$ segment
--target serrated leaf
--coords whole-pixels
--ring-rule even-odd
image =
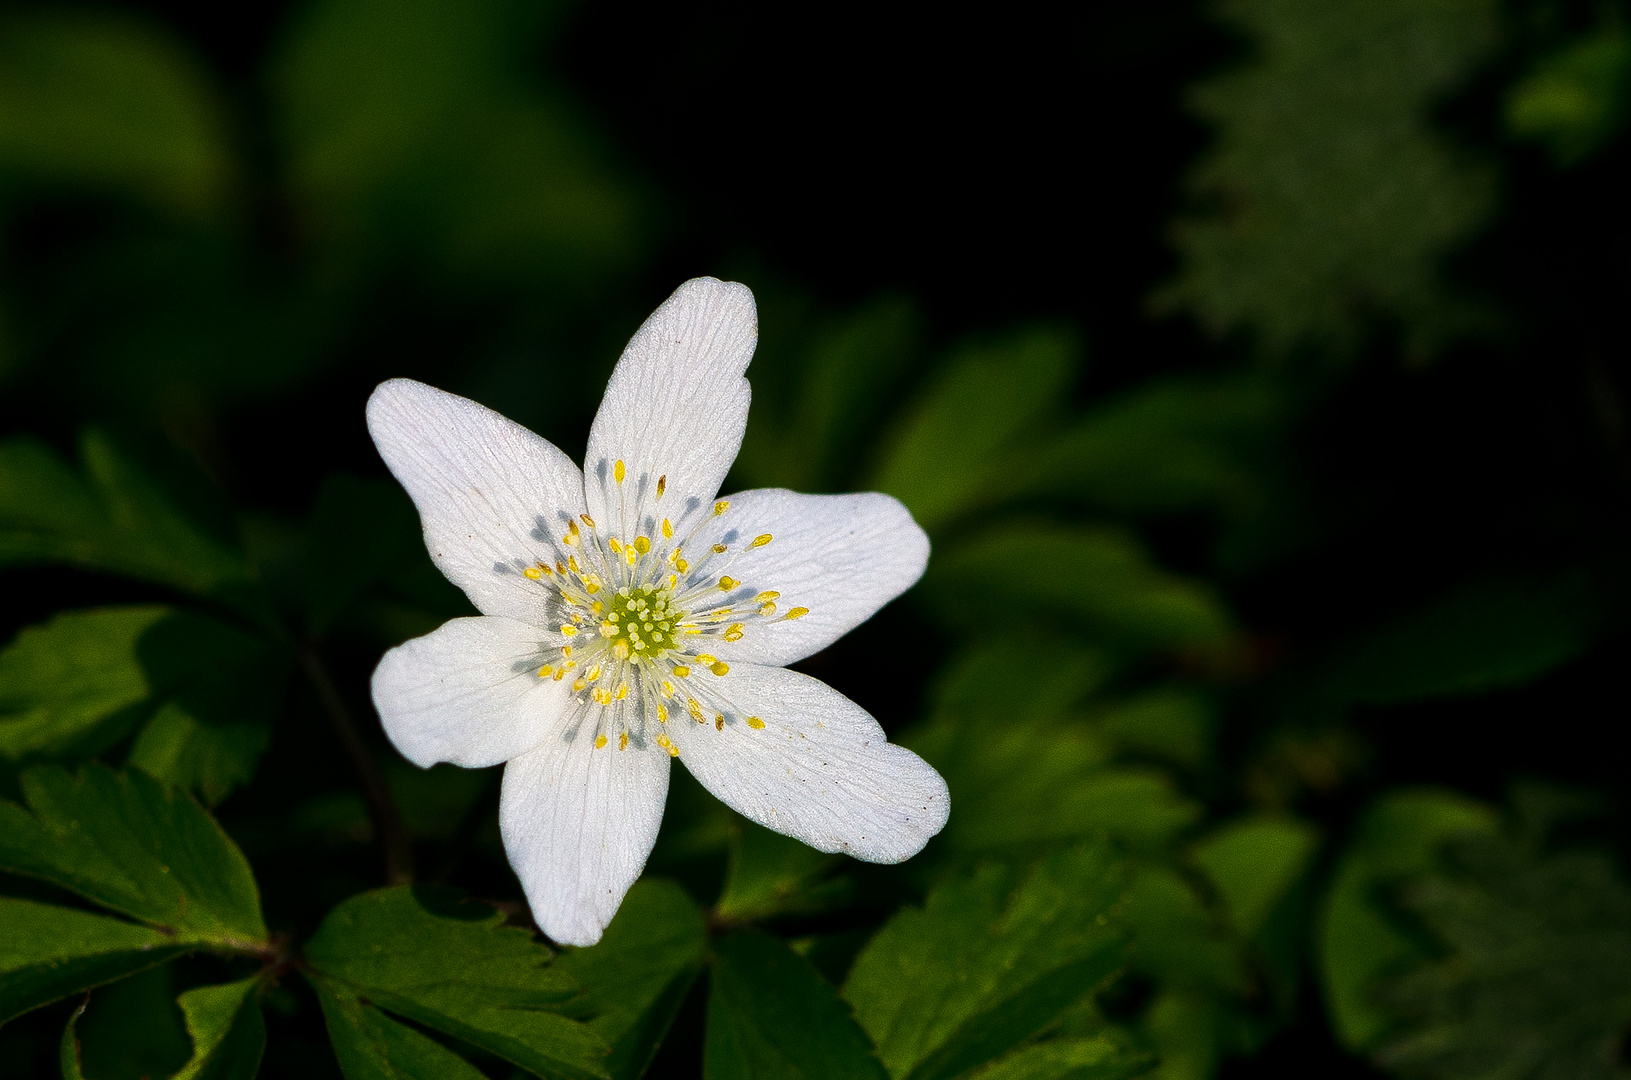
[[[173,1080],[252,1080],[258,1071],[266,1042],[265,1021],[256,996],[264,980],[258,975],[233,983],[201,987],[183,993],[178,999],[193,1046],[193,1055],[187,1065],[174,1075]]]
[[[237,948],[262,944],[268,935],[260,912],[258,889],[246,859],[211,816],[184,792],[169,790],[137,769],[117,774],[99,765],[87,765],[76,776],[56,767],[33,768],[21,777],[27,808],[0,801],[0,868],[49,881],[113,910],[175,934],[175,941]]]
[[[703,914],[682,888],[671,882],[645,877],[630,890],[600,941],[594,947],[564,950],[554,966],[577,980],[583,993],[572,1005],[574,1013],[613,1046],[606,1068],[616,1080],[635,1080],[648,1067],[703,963],[709,941]]]
[[[344,985],[317,977],[311,979],[317,992],[332,1045],[347,1080],[485,1080],[484,1074],[455,1053],[417,1031],[395,1021],[377,1009],[358,1000]]]
[[[1067,336],[1052,330],[1034,330],[1007,340],[968,348],[951,360],[898,424],[869,486],[901,498],[921,526],[932,531],[963,513],[1003,497],[1014,460],[1037,446],[1036,427],[1061,405],[1076,370],[1075,345]]]
[[[1223,824],[1195,844],[1191,856],[1217,890],[1234,928],[1245,938],[1254,937],[1263,928],[1273,910],[1303,876],[1318,845],[1318,830],[1310,823],[1290,817],[1248,817]]]
[[[971,627],[980,614],[998,604],[1007,609],[1023,608],[1031,619],[1067,627],[1076,635],[1113,651],[1132,652],[1222,644],[1232,631],[1231,619],[1218,597],[1202,583],[1187,581],[1157,567],[1134,537],[1120,530],[1039,524],[1003,524],[957,542],[935,556],[921,587],[923,600],[954,626]],[[994,565],[1006,568],[1000,577],[988,572]]]
[[[1450,295],[1438,277],[1438,263],[1482,224],[1493,206],[1494,186],[1488,169],[1462,161],[1430,127],[1431,111],[1472,74],[1497,41],[1498,6],[1490,0],[1345,0],[1309,5],[1286,0],[1232,0],[1223,11],[1248,40],[1252,62],[1209,78],[1193,95],[1200,112],[1217,126],[1214,145],[1191,177],[1191,185],[1216,211],[1179,221],[1174,232],[1182,269],[1157,300],[1164,309],[1186,308],[1214,335],[1246,332],[1267,355],[1282,356],[1308,344],[1338,354],[1351,352],[1363,337],[1366,315],[1379,314],[1403,327],[1410,349],[1427,354],[1477,318]]]
[[[782,942],[758,933],[744,932],[726,936],[715,943],[715,958],[707,1012],[703,1072],[705,1080],[884,1080],[887,1076],[869,1041],[834,988]]]
[[[1496,828],[1496,815],[1490,807],[1449,791],[1396,791],[1380,797],[1366,811],[1336,867],[1317,925],[1319,971],[1333,1030],[1343,1045],[1356,1050],[1373,1044],[1389,1025],[1391,1017],[1376,1004],[1375,993],[1379,977],[1422,955],[1421,943],[1385,907],[1382,888],[1431,869],[1444,844],[1455,837],[1488,832]]]
[[[166,209],[196,214],[216,209],[224,194],[229,162],[222,118],[205,74],[186,51],[156,29],[111,11],[11,10],[0,30],[0,171],[35,182],[134,195]]]
[[[187,952],[187,946],[155,930],[91,913],[19,899],[0,897],[0,1024],[37,1006],[124,977]]]
[[[552,953],[523,929],[504,927],[501,913],[453,889],[421,886],[384,889],[353,897],[331,911],[306,947],[306,957],[317,974],[394,1013],[465,1040],[533,1072],[559,1077],[602,1077],[608,1046],[594,1031],[560,1014],[579,989],[569,974],[550,965]]]
[[[1024,878],[999,865],[986,865],[971,877],[944,884],[931,891],[923,909],[906,908],[887,923],[856,961],[843,990],[859,1021],[873,1038],[892,1077],[929,1080],[954,1077],[994,1059],[1037,1036],[1069,1008],[1093,993],[1120,969],[1127,953],[1123,932],[1108,923],[1126,885],[1121,864],[1104,847],[1061,852],[1041,862]]]
[[[173,613],[162,605],[61,612],[45,624],[24,628],[0,654],[0,755],[15,758],[31,753],[56,753],[88,740],[94,748],[122,737],[139,718],[133,707],[146,702],[154,690],[138,654],[138,644],[153,626]]]
[[[1386,983],[1378,1000],[1399,1023],[1375,1052],[1383,1067],[1434,1080],[1466,1080],[1494,1076],[1525,1080],[1567,1077],[1585,1080],[1619,1080],[1631,1074],[1623,1057],[1624,1034],[1631,1021],[1631,889],[1604,854],[1579,851],[1548,855],[1491,833],[1453,842],[1443,868],[1406,887],[1399,899],[1436,939],[1439,949],[1415,968]]]
[[[242,556],[195,526],[176,510],[152,480],[126,460],[106,437],[92,430],[80,440],[84,476],[69,467],[48,448],[25,438],[0,444],[0,564],[61,563],[126,575],[199,594],[244,599],[249,575]]]

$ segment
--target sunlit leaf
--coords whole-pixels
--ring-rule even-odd
[[[357,997],[345,984],[321,978],[313,979],[336,1057],[347,1080],[485,1080],[484,1074],[455,1053],[416,1030],[394,1020]]]
[[[174,1080],[252,1080],[258,1071],[266,1040],[265,1021],[255,996],[264,982],[258,975],[232,983],[196,988],[181,995],[178,1000],[193,1044],[193,1058],[175,1075]]]
[[[28,808],[0,801],[0,868],[49,881],[113,910],[169,931],[176,942],[241,947],[261,944],[268,935],[261,916],[258,888],[245,858],[220,827],[188,794],[170,789],[136,769],[117,774],[94,764],[74,775],[57,768],[38,767],[23,774],[22,785]]]
[[[1217,128],[1214,146],[1195,171],[1191,184],[1213,211],[1181,220],[1173,230],[1182,267],[1160,299],[1164,308],[1184,308],[1215,334],[1245,332],[1266,353],[1280,356],[1306,344],[1343,354],[1359,344],[1368,314],[1396,322],[1415,351],[1429,352],[1474,318],[1449,294],[1438,278],[1438,264],[1485,221],[1495,193],[1488,170],[1462,161],[1428,124],[1433,110],[1470,77],[1496,43],[1498,9],[1493,0],[1341,0],[1311,5],[1289,0],[1230,0],[1223,11],[1250,41],[1250,61],[1207,80],[1193,95],[1197,108]]]
[[[186,951],[188,946],[159,931],[96,914],[19,899],[0,897],[0,1023],[38,1006],[157,965]]]
[[[843,990],[862,1026],[870,1033],[892,1077],[931,1080],[959,1076],[1035,1038],[1069,1008],[1103,985],[1126,962],[1124,932],[1107,924],[1126,885],[1121,865],[1104,848],[1067,851],[1048,858],[1023,877],[999,865],[986,865],[973,876],[944,884],[931,891],[923,908],[905,908],[886,924],[856,961]]]
[[[0,172],[36,183],[137,196],[167,210],[196,214],[216,210],[224,196],[231,165],[220,105],[200,64],[155,27],[110,11],[13,8],[0,26]]]
[[[819,1077],[835,1080],[884,1080],[887,1076],[868,1039],[834,989],[782,942],[764,935],[746,932],[729,935],[717,941],[707,1014],[703,1074],[706,1080],[797,1080]]]
[[[603,1077],[607,1044],[590,1029],[560,1014],[577,993],[577,983],[565,972],[550,965],[552,953],[523,929],[504,927],[501,913],[450,888],[400,887],[366,893],[346,901],[332,911],[306,946],[306,956],[319,978],[342,984],[379,1007],[472,1043],[522,1067],[548,1076]]]
[[[1157,567],[1133,536],[1115,529],[1015,523],[994,527],[936,553],[921,588],[924,601],[954,626],[972,626],[990,610],[1025,611],[1028,624],[1053,623],[1107,649],[1131,651],[1221,644],[1231,632],[1231,619],[1219,599],[1203,584],[1184,580]]]
[[[152,480],[123,458],[107,438],[91,431],[81,442],[84,476],[70,468],[48,448],[27,439],[15,439],[0,445],[0,565],[39,563],[67,564],[149,580],[190,592],[241,598],[249,577],[243,558],[179,514]]]
[[[1631,33],[1616,21],[1541,58],[1528,75],[1510,89],[1504,110],[1507,127],[1515,136],[1544,142],[1557,163],[1568,167],[1586,160],[1617,134],[1627,118],[1627,101],[1631,96]]]
[[[1377,1048],[1376,1058],[1390,1069],[1435,1080],[1469,1080],[1497,1075],[1522,1080],[1563,1077],[1611,1080],[1631,1075],[1623,1057],[1625,1032],[1631,1021],[1631,888],[1604,855],[1579,851],[1547,856],[1492,834],[1453,843],[1449,863],[1439,872],[1407,887],[1400,899],[1438,941],[1439,953],[1386,986],[1380,1001],[1400,1023]]]
[[[271,736],[267,725],[256,723],[215,723],[200,720],[185,707],[172,701],[159,710],[145,725],[132,747],[127,763],[168,783],[196,793],[209,806],[219,802],[232,790],[250,780]]]
[[[1335,870],[1318,923],[1317,959],[1333,1030],[1344,1045],[1355,1050],[1371,1045],[1388,1028],[1391,1019],[1376,1001],[1377,979],[1424,955],[1420,941],[1386,907],[1383,889],[1432,869],[1444,844],[1454,837],[1493,831],[1497,818],[1491,808],[1450,792],[1422,790],[1393,792],[1377,800],[1366,812]]]
[[[704,961],[708,943],[706,925],[701,911],[682,889],[670,882],[645,878],[630,890],[601,940],[591,948],[565,950],[555,966],[576,979],[584,991],[572,1008],[593,1030],[613,1045],[606,1067],[615,1080],[635,1080],[648,1067]]]
[[[1052,330],[1038,330],[966,349],[951,360],[896,425],[869,485],[902,499],[921,526],[932,531],[966,511],[1004,497],[1014,460],[1043,445],[1035,429],[1060,409],[1075,373],[1075,346],[1068,336]]]
[[[1318,842],[1318,831],[1309,823],[1296,818],[1263,816],[1238,819],[1225,823],[1195,844],[1191,856],[1217,890],[1234,928],[1248,939],[1262,930],[1273,910],[1307,871]]]

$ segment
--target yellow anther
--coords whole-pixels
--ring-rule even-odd
[[[781,594],[776,591],[765,591],[755,596],[754,601],[761,604],[778,599]]]
[[[690,714],[698,723],[706,723],[704,714],[700,704],[695,698],[688,700],[687,707]]]
[[[668,717],[668,713],[665,706],[660,703],[656,704],[656,715],[659,722],[666,722]]]
[[[558,560],[556,561],[556,571],[559,575],[564,576],[568,573],[568,568],[566,564]]]
[[[637,560],[638,555],[634,547],[630,546],[625,548],[624,553],[629,566],[634,566]]]
[[[619,747],[620,750],[626,750],[629,741],[628,734],[625,732],[620,734]]]
[[[665,699],[673,697],[676,691],[674,685],[670,682],[665,680],[661,684],[660,690]]]
[[[562,680],[567,671],[567,667],[563,666],[554,673],[553,681],[558,682]]]
[[[603,706],[609,705],[612,701],[612,697],[611,693],[603,688],[596,688],[592,696],[597,703]]]
[[[598,601],[595,601],[590,604],[591,611],[597,614],[602,614],[604,611],[604,606],[602,602]]]
[[[587,688],[588,684],[586,680],[580,677],[573,682],[572,687],[574,692],[581,692]]]
[[[743,636],[743,624],[739,623],[734,623],[724,633],[724,639],[730,642],[734,642],[740,640]]]
[[[580,518],[588,528],[593,529],[596,527],[594,519],[587,513],[580,514]]]
[[[614,657],[619,660],[627,660],[629,656],[630,650],[629,643],[622,641],[618,641],[613,645],[612,650]],[[643,649],[644,643],[635,643],[635,649]]]
[[[601,666],[596,664],[587,671],[585,677],[591,682],[597,681],[602,672]]]
[[[590,579],[585,581],[585,589],[588,594],[592,595],[601,590],[602,586],[597,580]]]
[[[596,749],[603,748],[607,743],[607,737],[602,734],[595,739],[594,745]]]
[[[617,700],[623,700],[628,696],[630,688],[626,682],[622,682],[619,686],[616,692],[615,696]]]
[[[772,534],[766,533],[757,536],[749,546],[755,548],[764,546],[772,541]]]
[[[651,549],[651,542],[649,538],[645,536],[638,536],[634,543],[635,549],[641,554],[647,554]]]
[[[621,554],[623,547],[616,538],[609,539],[608,544],[612,552]]]
[[[570,657],[574,648],[570,645],[562,645],[561,650],[563,657]]]
[[[624,461],[620,459],[616,461],[614,468],[614,477],[616,482],[620,484],[624,482],[626,474],[626,470]]]
[[[721,515],[728,509],[730,504],[728,500],[719,500],[714,504],[713,512],[715,516]]]
[[[767,602],[760,606],[758,613],[762,616],[767,617],[773,615],[777,609],[775,602]]]
[[[580,569],[576,561],[574,556],[569,555],[568,562],[568,566],[573,573],[580,573]]]
[[[728,576],[722,576],[719,582],[719,588],[723,591],[729,591],[737,587],[741,582]]]
[[[575,636],[578,632],[577,627],[567,624],[560,625],[560,633],[568,637]]]
[[[727,545],[721,543],[712,544],[712,552],[723,554],[727,551]]]
[[[690,673],[690,668],[683,665],[673,667],[672,672],[676,677],[683,678],[687,678]]]
[[[717,731],[723,731],[724,725],[724,718],[722,714],[716,714],[715,719],[715,726]]]
[[[708,654],[698,654],[695,659],[705,666],[711,665],[715,662],[717,658]]]
[[[684,573],[688,571],[689,567],[688,561],[682,558],[677,558],[674,563],[675,567],[680,573]]]
[[[729,672],[729,665],[723,661],[718,661],[711,665],[710,669],[714,675],[722,677]]]
[[[580,538],[576,531],[563,536],[562,542],[570,546],[577,546],[580,542]]]
[[[746,722],[749,727],[756,730],[762,729],[766,726],[763,720],[755,716],[750,716],[746,718]]]
[[[527,567],[522,571],[524,576],[533,580],[540,580],[542,576],[541,571],[534,567]]]
[[[568,518],[568,529],[570,534],[574,536],[580,535],[580,531],[576,522]]]
[[[679,749],[668,738],[665,734],[659,734],[655,740],[657,745],[667,750],[673,758],[679,756]]]
[[[554,668],[550,665],[543,665],[537,672],[539,678],[546,678],[553,674]]]
[[[809,609],[805,607],[794,607],[789,610],[784,617],[785,620],[794,620],[800,618],[809,613]]]
[[[661,475],[658,481],[656,491],[656,497],[660,500],[663,496],[666,489],[666,475]]]
[[[671,538],[673,534],[673,530],[671,522],[667,518],[663,519],[661,528],[664,538]]]

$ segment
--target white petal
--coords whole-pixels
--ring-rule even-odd
[[[732,599],[775,591],[775,612],[768,618],[743,618],[743,638],[733,643],[714,637],[687,639],[699,649],[729,660],[781,666],[817,652],[858,625],[915,583],[925,571],[930,541],[899,500],[883,494],[805,495],[782,489],[758,489],[730,496],[727,512],[710,520],[684,548],[692,581],[717,582],[725,573],[742,584],[731,592]],[[765,534],[772,538],[760,548],[751,545]],[[800,607],[807,612],[791,620],[785,616]],[[728,547],[723,555],[712,552],[715,543]]]
[[[508,858],[521,882],[535,919],[549,937],[564,944],[588,946],[598,941],[629,888],[638,877],[656,839],[666,799],[670,755],[656,748],[618,750],[613,742],[596,750],[589,720],[506,765],[501,797],[500,826]]]
[[[597,523],[626,540],[638,534],[652,535],[655,523],[665,516],[677,526],[709,505],[741,447],[751,394],[744,373],[757,342],[757,313],[751,292],[743,285],[699,277],[685,283],[649,317],[629,342],[612,375],[590,433],[585,464],[586,500]],[[625,482],[616,483],[616,462],[625,464]],[[664,495],[658,500],[656,488],[664,477]]]
[[[949,811],[948,787],[936,771],[911,751],[887,742],[883,731],[869,713],[818,680],[784,669],[742,664],[720,679],[708,676],[706,686],[731,706],[721,731],[712,723],[695,723],[678,710],[668,726],[681,761],[708,790],[745,817],[823,851],[844,853],[869,862],[894,863],[911,857],[945,825]],[[762,720],[762,729],[749,725],[749,716]]]
[[[430,634],[409,641],[387,652],[372,675],[372,696],[389,739],[406,758],[424,768],[442,760],[472,769],[498,764],[535,747],[555,731],[569,699],[570,685],[538,677],[539,628],[503,617],[472,617],[452,620]]]
[[[368,427],[383,459],[413,500],[421,516],[427,547],[438,568],[485,614],[507,616],[543,626],[545,589],[518,571],[541,559],[553,564],[560,555],[555,541],[564,533],[564,522],[584,511],[581,473],[569,458],[544,439],[476,402],[406,379],[393,379],[378,386],[367,406]]]

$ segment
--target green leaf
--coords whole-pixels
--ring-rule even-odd
[[[1089,714],[1093,729],[1120,750],[1161,759],[1191,769],[1199,769],[1211,759],[1216,721],[1213,705],[1194,690],[1178,687],[1165,687],[1150,690],[1135,696],[1095,709]]]
[[[678,884],[646,877],[630,890],[599,943],[590,948],[564,950],[554,966],[577,980],[584,994],[574,1003],[574,1012],[584,1016],[586,1024],[613,1046],[606,1068],[616,1080],[636,1080],[648,1067],[704,961],[708,942],[706,924],[701,911]]]
[[[51,1001],[112,981],[171,959],[188,949],[172,937],[141,926],[90,913],[21,899],[0,897],[0,1023]]]
[[[1631,889],[1607,856],[1585,851],[1549,855],[1494,834],[1454,842],[1445,869],[1407,887],[1401,897],[1405,907],[1430,931],[1440,947],[1413,970],[1386,984],[1380,1000],[1400,1024],[1378,1047],[1375,1058],[1386,1067],[1408,1075],[1455,1080],[1497,1076],[1525,1080],[1564,1077],[1615,1079],[1629,1075],[1623,1056],[1624,1033],[1631,1022]]]
[[[385,889],[354,896],[331,911],[307,945],[306,956],[316,973],[388,1010],[471,1043],[533,1072],[560,1077],[605,1077],[606,1042],[588,1028],[559,1014],[577,993],[576,983],[565,971],[549,966],[553,954],[523,929],[504,927],[502,915],[488,905],[466,899],[458,890],[420,886]]]
[[[13,9],[0,27],[0,171],[38,183],[92,190],[111,190],[145,199],[163,209],[193,214],[211,211],[223,202],[230,165],[221,111],[202,66],[176,43],[154,28],[114,12]]]
[[[193,1057],[172,1080],[252,1080],[258,1071],[266,1042],[266,1027],[256,995],[264,980],[258,975],[234,983],[200,987],[182,994],[178,999],[193,1046]]]
[[[884,927],[857,959],[843,990],[860,1023],[873,1038],[892,1077],[934,1080],[958,1076],[1036,1037],[1068,1009],[1105,984],[1123,965],[1127,949],[1122,931],[1108,924],[1126,885],[1121,865],[1103,847],[1062,852],[1042,861],[1023,879],[1004,866],[986,865],[971,877],[944,884],[931,891],[924,907],[903,909]]]
[[[882,1080],[887,1076],[869,1041],[834,988],[782,942],[758,933],[745,932],[728,935],[715,943],[715,961],[707,1011],[703,1071],[706,1080]]]
[[[46,624],[25,628],[0,654],[0,754],[14,759],[30,753],[60,753],[87,739],[94,748],[123,736],[135,722],[139,711],[132,708],[145,702],[154,690],[138,654],[138,643],[158,622],[172,615],[170,608],[145,606],[58,613]]]
[[[1495,203],[1490,171],[1462,161],[1428,125],[1432,109],[1470,78],[1498,40],[1498,6],[1491,0],[1338,0],[1313,5],[1286,0],[1231,0],[1223,10],[1247,39],[1252,62],[1209,78],[1193,95],[1200,113],[1216,126],[1215,142],[1190,179],[1203,204],[1219,209],[1179,221],[1174,229],[1180,273],[1157,299],[1162,310],[1185,309],[1215,335],[1245,332],[1267,355],[1282,356],[1306,344],[1341,355],[1358,347],[1369,315],[1378,314],[1401,327],[1412,351],[1426,354],[1479,318],[1449,294],[1437,276],[1438,264],[1482,225]]]
[[[754,359],[754,399],[743,444],[732,473],[743,481],[741,487],[782,487],[811,492],[845,490],[845,481],[865,456],[902,375],[915,352],[920,320],[910,303],[897,298],[883,298],[824,321],[787,319],[773,292],[769,295],[753,281],[760,303],[761,343]]]
[[[1353,643],[1333,657],[1319,676],[1317,693],[1331,700],[1385,703],[1482,693],[1531,682],[1578,655],[1593,641],[1600,619],[1600,605],[1590,584],[1580,575],[1569,574],[1549,579],[1490,581],[1458,590]]]
[[[82,1071],[96,1080],[122,1080],[144,1077],[170,1077],[191,1058],[192,1046],[175,993],[176,964],[165,962],[91,992],[87,1011],[74,1023]]]
[[[965,644],[945,666],[931,687],[936,714],[964,718],[988,719],[1012,712],[1012,695],[1006,681],[1022,666],[1034,671],[1027,683],[1027,711],[1038,716],[1064,716],[1116,674],[1115,660],[1102,651],[1059,635],[1017,633],[977,638]]]
[[[942,773],[958,799],[958,807],[938,842],[957,853],[988,853],[1109,835],[1141,850],[1161,849],[1200,817],[1200,807],[1178,793],[1169,777],[1152,769],[1111,765],[1109,745],[1082,722],[1009,714],[958,720],[942,717],[904,736],[902,741]]]
[[[396,3],[373,0],[327,0],[304,9],[273,62],[273,94],[295,194],[315,236],[342,265],[375,261],[387,266],[405,253],[429,270],[506,283],[545,281],[574,291],[626,262],[641,245],[635,192],[611,170],[569,95],[540,81],[534,58],[544,47],[550,10],[489,0],[456,5],[430,0]]]
[[[1397,791],[1380,797],[1365,813],[1335,870],[1317,925],[1319,972],[1333,1029],[1341,1043],[1351,1049],[1370,1047],[1389,1025],[1390,1018],[1375,1001],[1377,978],[1422,955],[1421,945],[1383,904],[1382,888],[1432,869],[1445,843],[1455,837],[1492,831],[1496,826],[1496,813],[1485,805],[1448,791]]]
[[[1026,610],[1029,621],[1054,624],[1113,651],[1131,652],[1222,644],[1232,631],[1231,619],[1220,601],[1206,586],[1184,580],[1155,566],[1141,545],[1129,534],[1111,529],[1016,523],[994,527],[936,553],[922,585],[922,598],[953,626],[974,629],[981,614],[999,604],[1004,610]],[[994,576],[989,568],[1001,566],[1004,572]]]
[[[1076,367],[1074,342],[1055,330],[1034,330],[1005,341],[969,347],[951,360],[900,422],[869,485],[900,498],[923,528],[933,531],[959,515],[1003,497],[1014,461],[1036,448],[1035,431],[1067,396]]]
[[[131,576],[199,594],[244,600],[249,575],[242,557],[183,517],[151,479],[124,459],[108,439],[93,430],[80,441],[85,475],[77,474],[46,447],[22,438],[0,444],[0,564],[59,563]]]
[[[78,1038],[76,1032],[76,1023],[86,1008],[86,1003],[81,1003],[70,1017],[59,1045],[59,1062],[63,1080],[85,1080],[80,1062]]]
[[[1556,162],[1565,168],[1582,163],[1614,137],[1627,119],[1627,101],[1631,94],[1631,32],[1618,23],[1611,23],[1540,58],[1529,73],[1510,89],[1504,106],[1507,129],[1516,137],[1544,142]]]
[[[1234,928],[1245,938],[1254,937],[1262,930],[1273,910],[1305,875],[1318,844],[1318,830],[1311,824],[1294,818],[1272,817],[1248,817],[1224,824],[1198,842],[1192,850],[1192,858],[1216,888]]]
[[[171,785],[195,792],[203,802],[213,806],[238,786],[248,783],[271,738],[266,724],[203,722],[174,701],[161,708],[144,726],[131,749],[127,763]]]
[[[257,946],[267,939],[256,884],[246,859],[211,816],[185,793],[166,789],[157,781],[136,770],[118,774],[91,764],[75,775],[54,767],[35,768],[22,775],[22,786],[29,809],[0,801],[0,868],[49,881],[113,910],[171,932],[179,942],[239,948]]]
[[[1129,929],[1134,948],[1128,962],[1131,969],[1163,985],[1201,991],[1218,998],[1243,996],[1249,988],[1249,977],[1239,943],[1230,937],[1188,880],[1166,865],[1141,863],[1132,868],[1118,921]]]
[[[342,1070],[347,1080],[485,1080],[484,1074],[455,1053],[417,1031],[395,1021],[377,1009],[358,1000],[344,985],[319,977],[311,977],[322,1007],[327,1029]]]
[[[847,878],[830,878],[830,872],[840,859],[750,822],[740,822],[733,833],[725,887],[714,909],[719,916],[734,920],[750,920],[779,914],[808,913],[828,906],[848,893],[851,883]]]
[[[968,1080],[1121,1080],[1145,1074],[1153,1063],[1147,1056],[1130,1053],[1113,1040],[1105,1038],[1051,1040],[1024,1048],[989,1066],[968,1074]]]

